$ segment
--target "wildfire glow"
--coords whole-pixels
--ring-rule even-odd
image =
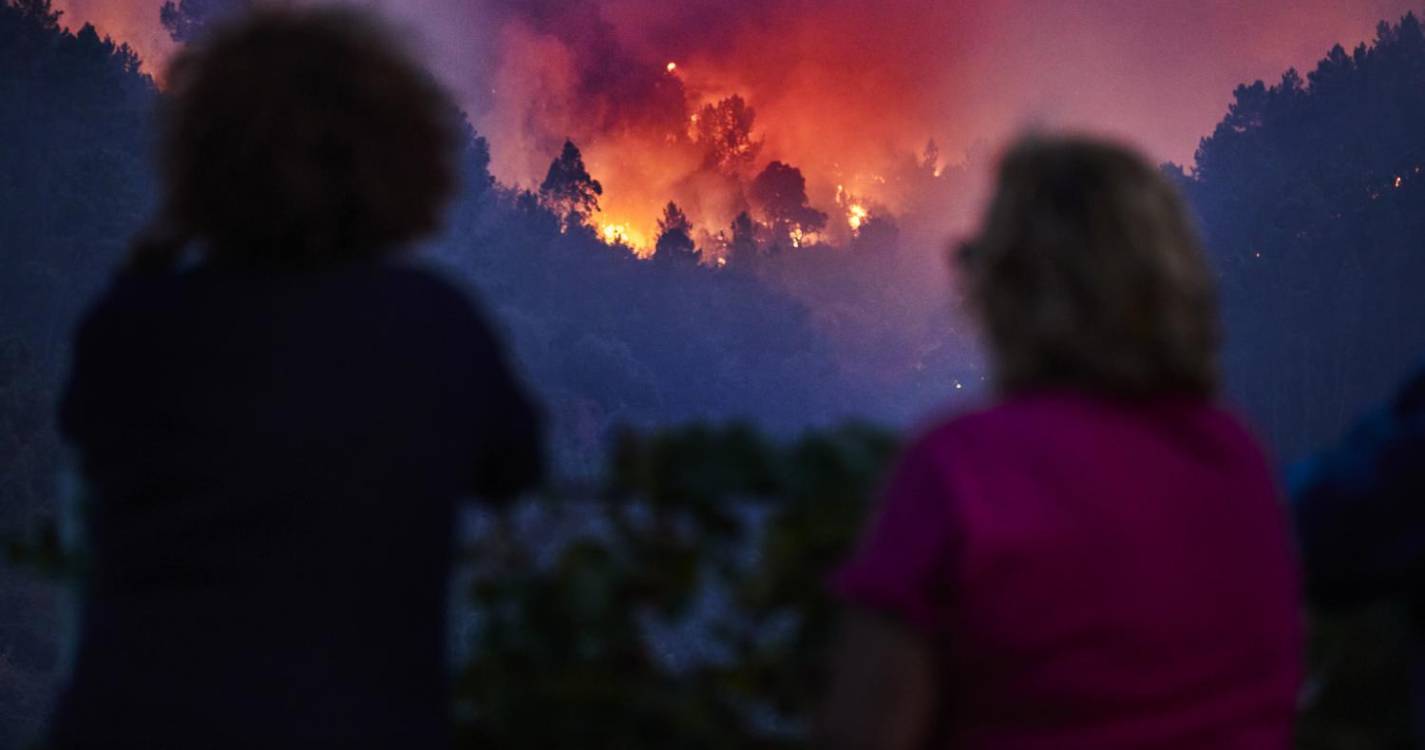
[[[651,246],[646,236],[641,232],[627,223],[614,223],[610,222],[599,224],[599,234],[607,245],[623,245],[629,248],[640,257],[648,257],[651,253]]]
[[[826,239],[837,243],[874,216],[899,217],[918,208],[934,193],[905,175],[900,167],[933,137],[951,154],[968,154],[981,139],[990,149],[1027,119],[1046,126],[1131,133],[1160,160],[1191,161],[1192,148],[1222,115],[1223,98],[1238,82],[1307,66],[1338,40],[1348,48],[1372,35],[1376,18],[1418,9],[1418,0],[1374,0],[1371,13],[1339,0],[1261,0],[1251,3],[1039,3],[1005,0],[990,3],[830,0],[815,3],[724,0],[568,0],[518,3],[505,0],[427,0],[402,3],[328,0],[382,8],[417,34],[433,68],[450,86],[490,146],[492,175],[509,187],[538,187],[566,137],[576,142],[604,191],[593,227],[603,237],[605,225],[631,246],[650,247],[662,206],[675,200],[701,234],[724,230],[743,209],[766,221],[746,199],[749,182],[772,160],[796,167],[805,175],[809,206],[838,216]],[[138,49],[148,71],[158,73],[178,47],[159,23],[158,0],[53,0],[66,25],[76,29],[86,21]],[[735,95],[756,111],[749,138],[759,150],[744,162],[709,165],[696,116],[700,108]],[[1177,28],[1171,45],[1141,44],[1146,28]],[[837,183],[843,183],[856,199],[832,203]],[[1061,64],[1044,66],[1045,49],[1053,49]],[[867,217],[846,213],[854,203],[869,209]],[[1084,93],[1067,99],[1054,93],[1068,90]],[[1111,62],[1115,76],[1097,74]]]
[[[848,224],[852,230],[859,230],[864,224],[869,217],[869,212],[865,207],[859,204],[853,204],[848,209]]]

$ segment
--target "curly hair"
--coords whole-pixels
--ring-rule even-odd
[[[1030,138],[1015,145],[1002,160],[996,190],[979,237],[964,246],[961,256],[970,305],[982,324],[1002,392],[1067,387],[1131,398],[1167,394],[1211,396],[1218,391],[1220,334],[1215,285],[1184,203],[1168,179],[1135,153],[1112,143],[1077,137]]]
[[[435,81],[378,21],[352,9],[322,8],[260,8],[219,26],[176,56],[168,71],[169,90],[160,115],[162,130],[159,151],[164,188],[163,210],[155,226],[137,240],[131,262],[134,267],[172,266],[189,240],[198,240],[210,255],[227,262],[273,267],[314,267],[379,256],[434,230],[457,183],[458,110]]]

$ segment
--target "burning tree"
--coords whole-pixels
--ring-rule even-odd
[[[756,116],[755,109],[747,105],[741,96],[733,95],[714,104],[705,104],[693,117],[693,129],[696,142],[705,150],[704,166],[725,173],[734,173],[749,167],[760,152],[763,143],[753,139],[751,134]]]
[[[671,201],[665,207],[662,215],[658,222],[659,233],[656,245],[655,260],[663,262],[674,262],[697,263],[698,254],[692,239],[692,223],[680,207]]]
[[[777,237],[790,237],[795,245],[799,245],[804,235],[819,231],[826,226],[828,218],[826,214],[809,206],[806,190],[806,180],[798,168],[774,160],[755,178],[750,187],[750,197],[759,207],[766,221]]]
[[[599,198],[604,192],[600,182],[592,178],[586,167],[579,149],[571,140],[566,140],[560,155],[553,161],[539,190],[541,201],[559,217],[563,228],[581,225],[587,222],[589,216],[599,210]]]

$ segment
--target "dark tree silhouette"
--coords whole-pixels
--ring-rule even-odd
[[[747,105],[740,95],[734,95],[716,102],[704,105],[694,116],[694,130],[696,143],[704,149],[704,167],[727,173],[737,173],[751,166],[762,149],[762,142],[753,139],[752,132],[756,117],[755,109]]]
[[[571,140],[566,140],[560,154],[551,164],[539,191],[542,202],[558,215],[564,228],[585,224],[590,215],[599,210],[599,198],[603,193],[603,186],[589,174],[579,149]]]
[[[1238,87],[1227,115],[1197,150],[1195,172],[1178,177],[1200,215],[1208,244],[1220,267],[1228,328],[1227,373],[1237,400],[1244,403],[1286,457],[1297,456],[1341,430],[1352,414],[1383,395],[1406,370],[1425,356],[1425,307],[1418,302],[1425,269],[1419,238],[1425,235],[1425,96],[1425,33],[1412,13],[1396,24],[1381,23],[1374,43],[1349,52],[1337,45],[1305,79],[1292,69],[1273,87],[1260,82]]]
[[[665,207],[662,215],[658,221],[659,234],[656,243],[655,260],[666,263],[697,263],[699,256],[692,238],[692,224],[684,212],[671,200]]]
[[[752,182],[749,193],[753,203],[759,207],[765,220],[779,239],[787,237],[793,230],[808,233],[819,231],[827,225],[828,216],[808,205],[805,178],[799,169],[778,161],[772,161]]]
[[[729,255],[728,259],[729,265],[735,269],[751,269],[755,264],[760,254],[757,238],[757,227],[749,212],[743,211],[737,215],[731,226],[731,238],[728,248]]]
[[[881,254],[894,252],[898,249],[899,235],[899,228],[895,221],[888,216],[880,215],[873,215],[866,219],[856,232],[851,244],[853,250],[873,254]]]
[[[42,31],[51,32],[58,31],[59,20],[64,13],[53,10],[51,0],[14,0],[10,8],[5,9],[7,13],[15,13],[15,19],[30,23]]]
[[[0,539],[9,539],[52,513],[62,453],[52,414],[68,353],[68,336],[81,308],[103,282],[110,267],[121,257],[126,240],[149,212],[151,176],[145,160],[147,117],[156,93],[132,49],[101,37],[91,25],[70,34],[49,0],[0,0],[0,165],[0,382]],[[25,571],[0,563],[0,635],[0,748],[25,747],[39,729],[58,673],[54,595]]]

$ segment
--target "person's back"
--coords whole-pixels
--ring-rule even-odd
[[[392,257],[433,227],[454,184],[454,110],[428,77],[370,22],[343,10],[258,12],[184,52],[172,72],[164,145],[166,213],[80,327],[60,418],[86,479],[87,577],[74,670],[55,717],[50,747],[434,747],[448,744],[446,611],[457,499],[466,496],[508,497],[536,479],[540,468],[537,418],[509,372],[491,332],[459,290]],[[184,251],[197,248],[197,263],[184,264]]]
[[[1112,144],[1076,139],[1025,141],[1006,155],[984,229],[958,256],[970,301],[989,345],[997,389],[994,406],[941,424],[907,447],[860,549],[834,579],[834,590],[850,606],[822,731],[827,747],[904,749],[934,747],[1014,749],[1281,748],[1289,746],[1301,666],[1303,636],[1297,577],[1283,506],[1263,453],[1236,420],[1216,407],[1218,333],[1211,278],[1180,201],[1168,182],[1140,158]]]
[[[1142,403],[1054,392],[1021,396],[935,428],[908,449],[875,536],[837,582],[842,597],[901,613],[945,643],[936,746],[963,748],[1261,748],[1287,746],[1301,656],[1294,568],[1268,463],[1233,417],[1198,399],[1171,399]],[[905,554],[938,549],[938,569],[922,573],[932,579],[905,584]]]
[[[61,725],[78,732],[141,738],[151,747],[216,733],[237,747],[300,739],[349,745],[436,744],[445,722],[444,614],[456,497],[517,486],[536,470],[533,416],[502,368],[491,336],[456,291],[427,274],[375,261],[305,276],[207,267],[185,273],[123,277],[89,317],[79,339],[76,368],[63,412],[63,428],[81,450],[90,487],[91,566],[77,666]],[[500,472],[476,464],[496,441],[505,449]]]

